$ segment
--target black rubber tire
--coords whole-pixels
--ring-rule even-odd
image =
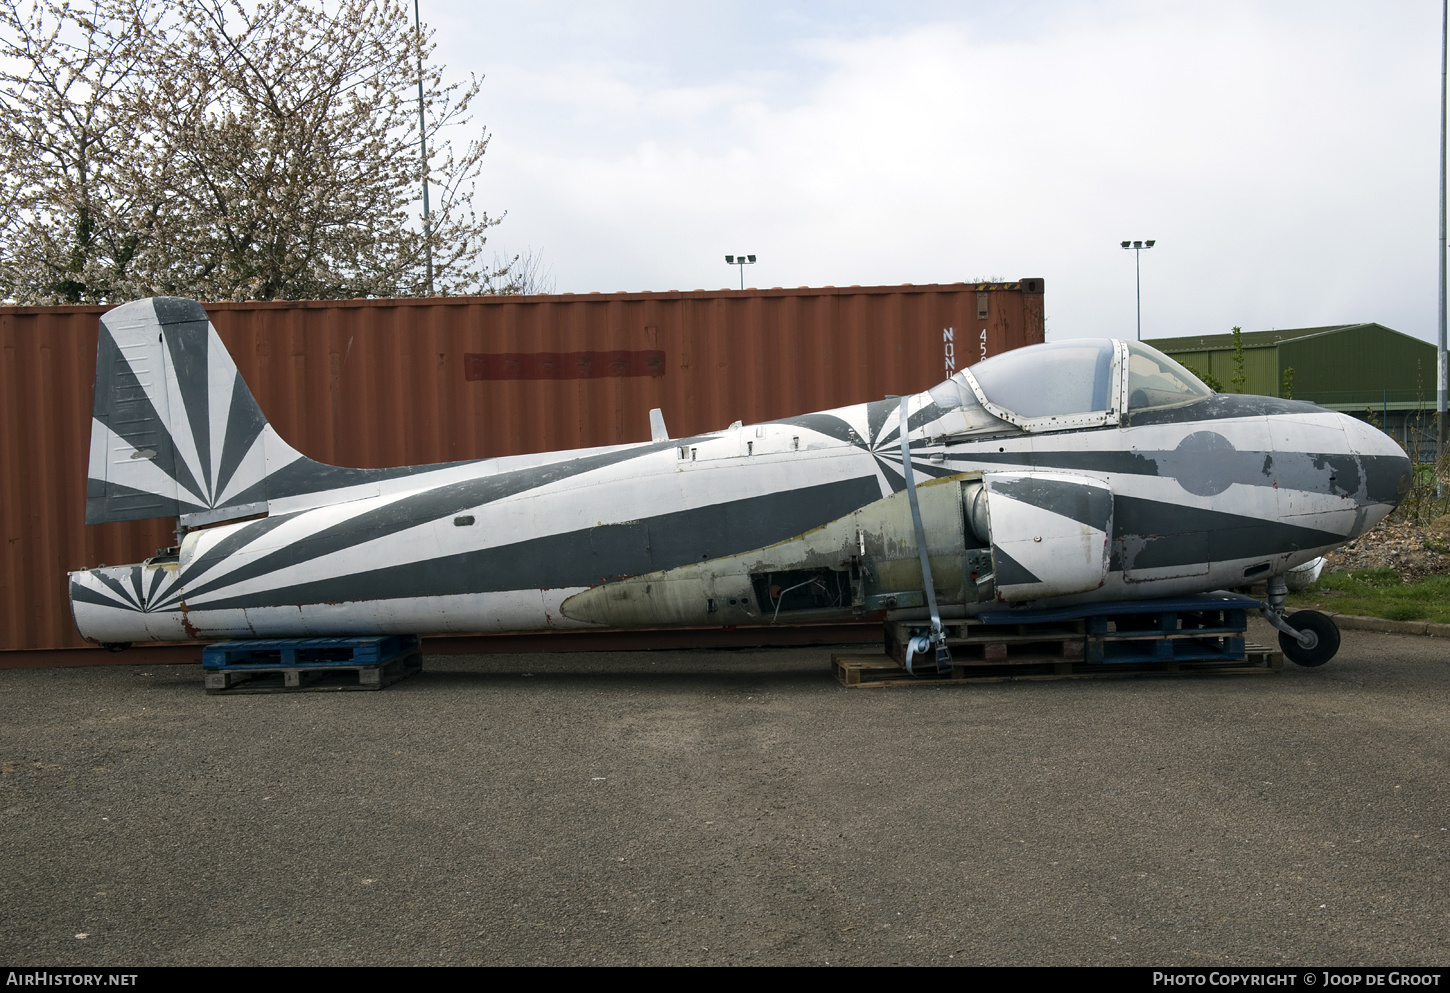
[[[1308,632],[1314,636],[1314,644],[1306,648],[1298,640],[1283,632],[1279,633],[1279,644],[1286,658],[1298,665],[1305,667],[1315,667],[1325,664],[1334,657],[1340,646],[1340,632],[1333,620],[1325,614],[1311,610],[1303,610],[1290,615],[1285,619],[1290,626],[1302,632]]]

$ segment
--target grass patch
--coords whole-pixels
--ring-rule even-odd
[[[1411,583],[1404,583],[1392,569],[1345,572],[1324,573],[1318,582],[1302,593],[1291,594],[1288,602],[1291,609],[1313,608],[1324,611],[1399,620],[1421,620],[1439,623],[1450,623],[1450,575],[1430,576]]]

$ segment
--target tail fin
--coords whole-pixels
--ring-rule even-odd
[[[302,457],[271,429],[199,302],[176,298],[154,298],[128,303],[105,314],[100,323],[87,494],[86,524],[175,516],[185,525],[198,525],[267,511],[266,478]]]

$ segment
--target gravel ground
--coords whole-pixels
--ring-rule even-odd
[[[424,672],[381,692],[207,697],[198,666],[0,670],[0,962],[17,965],[308,964],[1450,964],[1450,651],[1442,640],[1349,631],[1330,665],[1269,675],[1011,683],[845,690],[829,676],[829,650],[718,651],[429,658]]]

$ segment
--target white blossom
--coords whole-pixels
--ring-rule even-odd
[[[209,300],[423,295],[430,247],[435,294],[510,291],[508,268],[481,261],[486,233],[497,221],[473,207],[474,188],[488,140],[483,130],[459,149],[443,136],[465,130],[481,82],[445,84],[441,68],[430,64],[431,35],[417,32],[407,9],[393,0],[345,0],[328,6],[279,0],[250,4],[209,0],[172,5],[145,0],[78,3],[0,0],[0,104],[4,133],[0,167],[0,294],[19,303],[113,302],[147,295],[174,294]],[[420,64],[432,215],[425,235],[420,202],[423,171],[418,132]]]

